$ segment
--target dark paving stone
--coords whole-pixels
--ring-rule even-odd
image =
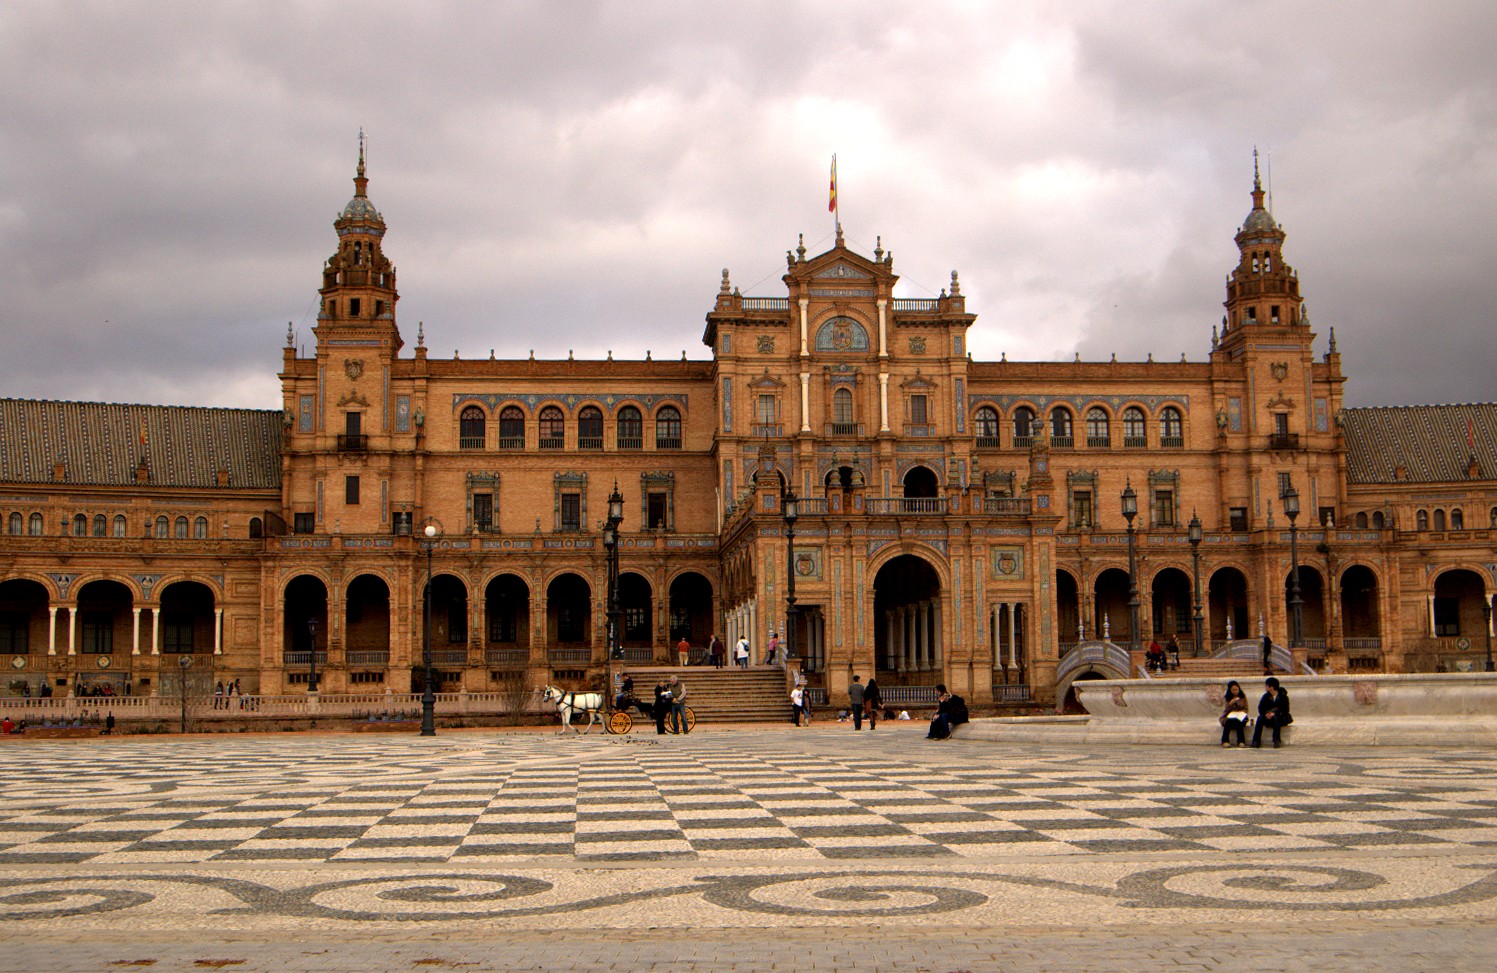
[[[491,820],[484,820],[474,824],[468,833],[476,835],[531,834],[572,834],[575,825],[568,821],[557,821],[535,822],[518,821],[510,823],[495,822]]]
[[[829,859],[869,859],[874,861],[891,858],[953,858],[957,855],[949,849],[936,844],[925,845],[863,846],[818,847],[818,853]]]

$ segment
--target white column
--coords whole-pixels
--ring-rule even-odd
[[[1427,598],[1428,612],[1428,634],[1433,637],[1436,633],[1435,622],[1434,595],[1430,594]]]
[[[800,324],[800,356],[806,356],[809,354],[808,347],[808,309],[809,299],[802,296],[799,300]]]
[[[77,618],[78,614],[76,603],[69,608],[68,639],[68,649],[67,653],[70,657],[76,654]]]
[[[914,613],[915,626],[914,655],[914,667],[918,670],[929,670],[928,623],[928,604],[923,602],[916,606]]]
[[[1489,593],[1486,597],[1488,612],[1488,618],[1487,616],[1488,630],[1487,635],[1491,636],[1495,634],[1493,628],[1493,623],[1490,612],[1493,605],[1493,596]]]
[[[880,431],[885,432],[890,431],[889,421],[888,392],[889,373],[882,371],[879,375],[880,399]]]
[[[810,432],[809,413],[809,387],[810,375],[807,371],[800,374],[801,397],[801,432]]]
[[[222,655],[222,638],[223,608],[215,608],[214,631],[214,655]]]
[[[879,298],[876,303],[877,308],[879,339],[879,358],[887,358],[887,299]]]
[[[1017,653],[1017,643],[1015,631],[1018,603],[1009,603],[1008,608],[1009,636],[1009,644],[1011,667],[1017,670],[1018,666]]]
[[[943,642],[942,609],[940,600],[934,600],[932,604],[932,641],[931,646],[932,652],[931,663],[933,668],[939,672],[942,668],[944,663]]]
[[[991,613],[990,629],[992,646],[992,657],[994,664],[1006,668],[1002,658],[1003,641],[1001,628],[1002,620],[1002,603],[995,603],[992,608]]]
[[[132,655],[140,655],[140,620],[141,608],[137,607],[132,607]]]
[[[153,620],[152,627],[152,655],[160,655],[160,638],[161,634],[160,617],[160,607],[153,609],[152,616]]]
[[[48,606],[49,619],[48,656],[56,656],[56,635],[57,621],[56,616],[58,610],[56,606]]]

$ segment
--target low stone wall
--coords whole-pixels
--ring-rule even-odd
[[[1497,674],[1478,673],[1279,677],[1289,696],[1295,722],[1283,732],[1290,745],[1364,746],[1376,745],[1497,746]],[[963,739],[1047,743],[1212,744],[1219,742],[1224,679],[1086,680],[1074,684],[1080,701],[1090,715],[1070,717],[976,719],[958,732]],[[1262,678],[1242,682],[1252,712],[1264,690]]]

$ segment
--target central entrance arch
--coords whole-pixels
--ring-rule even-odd
[[[939,575],[930,563],[918,555],[904,554],[896,557],[879,569],[874,578],[875,666],[880,679],[892,684],[926,685],[939,680],[942,672],[941,617],[941,588]]]

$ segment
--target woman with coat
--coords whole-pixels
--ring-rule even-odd
[[[1244,692],[1236,680],[1228,682],[1224,696],[1224,709],[1219,721],[1222,727],[1221,740],[1221,747],[1230,747],[1229,737],[1236,733],[1238,747],[1246,747],[1246,727],[1249,716],[1248,702]]]

